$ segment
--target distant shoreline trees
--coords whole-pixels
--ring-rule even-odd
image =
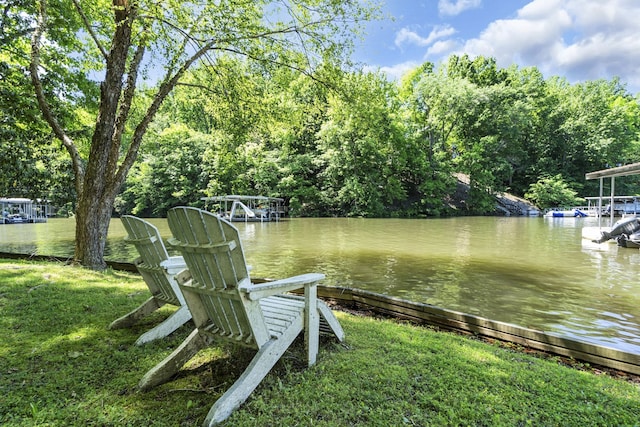
[[[142,216],[164,216],[169,208],[178,204],[201,205],[200,198],[228,193],[285,197],[294,216],[418,217],[486,214],[495,211],[494,194],[506,191],[541,203],[544,190],[552,191],[555,183],[578,195],[595,194],[597,182],[585,182],[583,174],[613,165],[640,161],[640,97],[628,93],[620,80],[598,80],[572,84],[559,77],[544,78],[537,68],[498,67],[494,58],[453,56],[439,66],[428,62],[407,73],[399,82],[390,82],[380,73],[359,71],[348,65],[349,32],[354,20],[368,19],[373,11],[357,0],[343,2],[321,1],[322,8],[282,11],[291,20],[264,27],[262,4],[230,1],[224,12],[217,2],[206,2],[199,18],[176,2],[168,15],[153,2],[117,0],[97,3],[80,0],[65,3],[12,0],[1,17],[0,80],[1,134],[7,148],[0,153],[0,195],[44,198],[73,210],[77,219],[76,260],[92,268],[102,268],[104,241],[111,215],[130,213]],[[469,176],[470,188],[464,208],[451,204],[456,192],[456,172]],[[619,194],[637,194],[640,177],[630,177],[616,187]],[[155,84],[144,84],[138,78],[161,67],[164,71]]]
[[[532,194],[531,186],[552,176],[574,193],[587,195],[596,193],[595,183],[583,181],[585,173],[612,165],[640,161],[639,141],[640,119],[638,99],[625,92],[618,80],[571,84],[557,77],[545,80],[536,68],[498,68],[493,58],[452,57],[441,69],[428,62],[404,76],[401,82],[389,82],[379,73],[348,72],[328,65],[318,70],[317,81],[331,81],[330,88],[291,70],[275,70],[267,75],[256,72],[245,62],[225,59],[229,74],[210,79],[204,69],[194,69],[161,110],[149,136],[154,142],[148,145],[117,200],[116,211],[147,216],[163,216],[168,207],[178,204],[198,205],[200,197],[227,194],[256,194],[286,198],[295,216],[417,217],[485,214],[495,212],[494,193],[507,191],[523,197],[528,193],[542,197],[539,185]],[[465,210],[451,207],[450,201],[456,189],[455,172],[470,176],[470,191]],[[638,180],[632,177],[617,190],[637,194]]]

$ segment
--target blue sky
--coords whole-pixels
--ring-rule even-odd
[[[467,53],[472,57],[479,55],[494,57],[502,68],[515,64],[521,67],[535,66],[548,78],[552,76],[564,76],[572,83],[618,76],[632,94],[640,93],[640,0],[385,0],[383,13],[395,17],[368,23],[364,41],[357,43],[354,59],[365,64],[368,69],[379,69],[392,78],[397,78],[408,70],[426,61],[438,64],[450,55]]]

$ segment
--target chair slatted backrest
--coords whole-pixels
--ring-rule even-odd
[[[174,237],[168,242],[182,253],[192,281],[181,285],[197,327],[204,328],[209,332],[255,348],[260,348],[269,338],[269,333],[258,301],[252,301],[237,287],[242,284],[251,284],[238,231],[231,223],[209,212],[189,207],[178,207],[168,211],[168,223]]]
[[[180,306],[181,304],[166,275],[166,271],[160,264],[170,258],[157,228],[148,222],[134,216],[124,215],[121,220],[128,234],[125,241],[134,245],[139,253],[140,257],[136,262],[137,268],[154,296],[163,301],[170,304]]]

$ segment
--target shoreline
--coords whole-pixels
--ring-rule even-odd
[[[440,330],[458,333],[488,342],[494,343],[547,357],[560,357],[563,363],[569,366],[585,370],[584,361],[597,372],[606,370],[612,377],[626,378],[635,383],[640,383],[640,355],[610,348],[591,344],[532,329],[445,309],[427,304],[414,302],[354,288],[333,287],[320,285],[318,289],[318,296],[329,301],[335,308],[355,315],[395,319]],[[74,259],[54,256],[0,252],[0,258],[72,264]],[[117,270],[138,273],[134,263],[107,261],[108,267]],[[254,282],[263,282],[271,279],[254,278]]]

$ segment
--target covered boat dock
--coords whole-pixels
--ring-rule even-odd
[[[33,223],[42,222],[46,222],[51,212],[50,206],[45,203],[41,203],[25,198],[0,198],[0,224]]]
[[[603,190],[604,179],[607,178],[611,179],[609,202],[610,226],[613,225],[613,219],[616,212],[616,202],[627,204],[627,202],[632,202],[634,213],[640,213],[640,211],[635,212],[636,206],[636,202],[640,197],[634,196],[615,196],[615,178],[620,177],[640,174],[640,162],[588,173],[585,176],[586,180],[599,179],[599,195],[597,199],[597,213],[603,213],[603,208],[602,203],[604,199]],[[625,207],[623,214],[633,212],[627,212],[627,207]]]
[[[226,196],[204,197],[200,200],[206,201],[207,209],[219,215],[224,218],[234,222],[261,222],[278,221],[287,214],[284,204],[284,199],[274,197],[258,196],[236,195],[224,195]]]

